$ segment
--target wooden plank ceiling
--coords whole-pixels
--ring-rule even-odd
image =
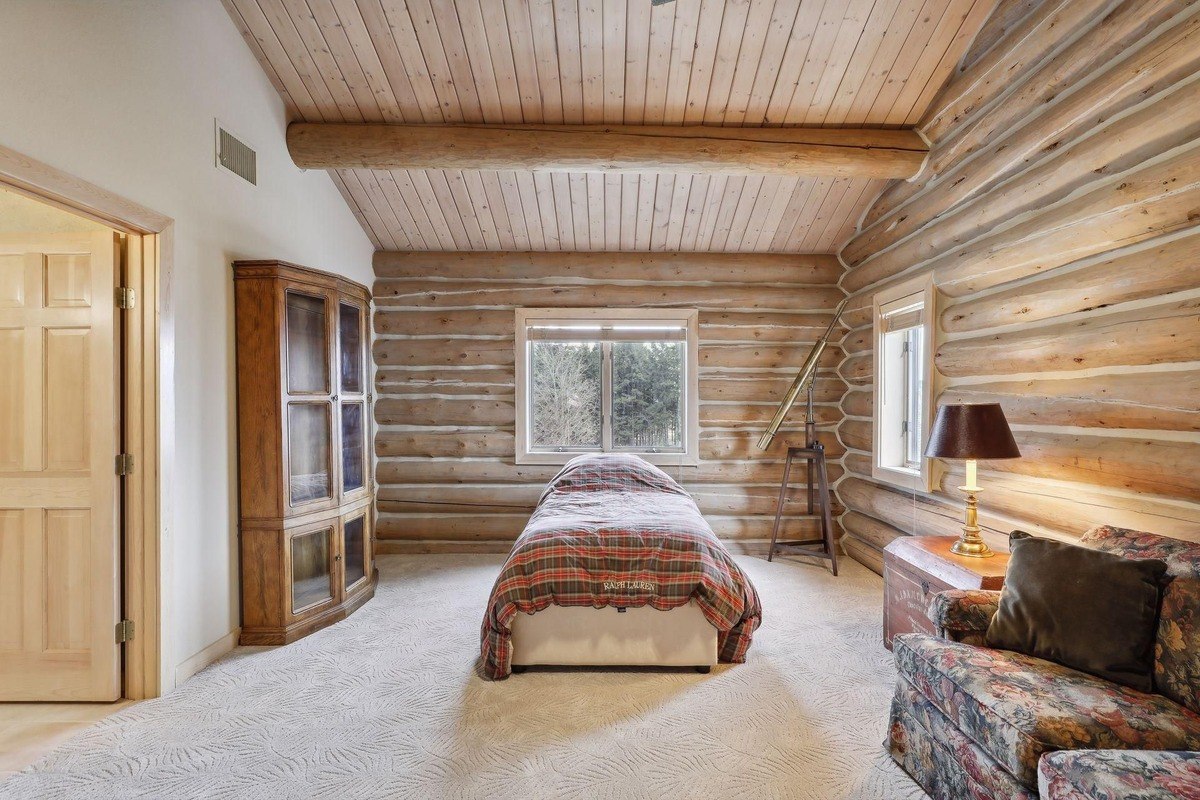
[[[911,126],[920,119],[995,5],[995,0],[676,0],[653,6],[644,0],[222,0],[284,100],[292,120],[315,122],[472,123],[895,127]],[[835,252],[884,186],[881,180],[641,173],[616,175],[495,170],[354,170],[330,173],[377,248],[387,250],[649,250]]]

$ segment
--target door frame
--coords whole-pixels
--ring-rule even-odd
[[[158,697],[163,689],[163,593],[161,584],[165,519],[169,519],[171,475],[174,458],[174,371],[171,356],[174,350],[174,331],[170,295],[173,260],[173,220],[127,199],[0,145],[0,183],[9,189],[104,224],[126,234],[125,285],[135,290],[135,308],[125,312],[121,354],[125,367],[120,406],[124,423],[124,451],[134,456],[134,472],[125,478],[122,502],[122,601],[125,617],[134,623],[134,637],[123,648],[122,695],[132,700]]]

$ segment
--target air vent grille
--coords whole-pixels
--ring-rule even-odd
[[[218,124],[217,129],[217,163],[219,167],[223,168],[244,179],[253,185],[257,185],[256,152],[247,145]]]

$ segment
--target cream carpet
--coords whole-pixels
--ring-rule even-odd
[[[762,595],[765,619],[744,665],[718,667],[708,676],[689,671],[581,670],[530,671],[501,682],[487,682],[476,675],[479,628],[485,602],[501,560],[499,556],[390,556],[379,559],[381,582],[375,598],[346,621],[284,648],[241,648],[164,698],[131,706],[79,735],[38,763],[0,785],[0,798],[615,798],[920,798],[925,795],[888,759],[881,747],[895,672],[881,641],[881,579],[848,559],[836,580],[820,567],[738,557]]]

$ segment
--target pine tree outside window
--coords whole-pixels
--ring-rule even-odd
[[[697,464],[698,458],[696,311],[673,309],[522,309],[517,311],[517,462],[522,463],[563,463],[581,452],[633,452],[659,464]]]

